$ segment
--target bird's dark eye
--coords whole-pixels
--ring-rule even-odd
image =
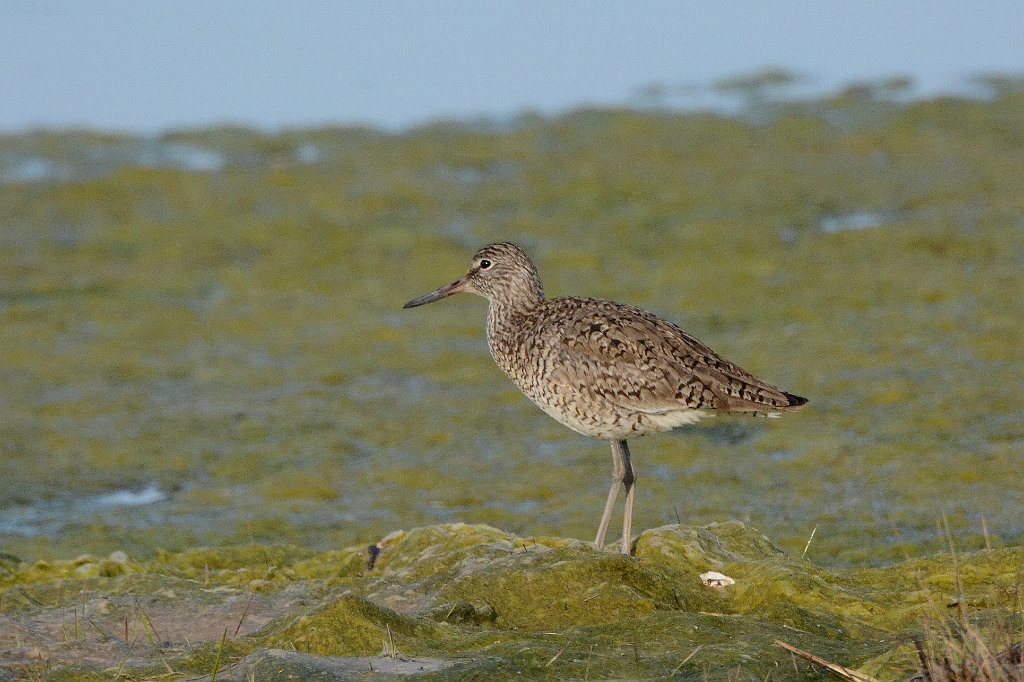
[[[487,269],[491,267],[492,263],[489,259],[484,259],[480,261],[480,269]]]

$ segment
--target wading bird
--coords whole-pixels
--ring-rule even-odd
[[[487,245],[474,255],[469,271],[462,278],[406,303],[404,309],[420,306],[460,292],[473,292],[488,299],[487,342],[494,360],[519,389],[555,420],[583,435],[610,440],[613,456],[613,479],[594,543],[602,548],[620,487],[625,491],[621,552],[630,554],[632,511],[636,479],[626,439],[654,432],[672,430],[718,412],[745,413],[772,417],[801,408],[808,400],[779,389],[751,375],[675,325],[639,308],[597,299],[569,297],[546,299],[534,264],[518,246],[507,242]]]

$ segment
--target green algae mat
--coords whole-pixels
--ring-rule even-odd
[[[812,400],[807,410],[782,420],[720,419],[632,444],[638,477],[636,528],[738,519],[760,528],[788,552],[799,552],[817,526],[809,557],[836,565],[881,564],[944,548],[941,515],[963,549],[1019,544],[1024,536],[1024,494],[1017,482],[1024,441],[1021,271],[1024,267],[1024,92],[1011,88],[988,99],[890,103],[861,92],[771,111],[754,120],[701,114],[588,110],[501,127],[438,124],[394,134],[358,129],[291,131],[274,136],[236,129],[176,132],[153,138],[66,132],[0,137],[0,451],[8,484],[0,487],[0,548],[22,558],[58,558],[123,550],[139,556],[200,545],[287,541],[320,549],[370,542],[394,528],[457,521],[487,523],[518,533],[592,538],[609,474],[607,446],[566,431],[520,395],[493,364],[483,340],[485,303],[469,295],[420,311],[400,310],[409,298],[459,276],[480,244],[515,239],[535,258],[549,295],[589,295],[639,305],[672,320],[754,374]]]
[[[993,648],[1020,634],[1020,583],[1024,551],[1014,548],[906,561],[885,568],[831,571],[781,552],[759,533],[735,522],[698,527],[672,525],[643,532],[635,541],[635,557],[597,550],[577,540],[549,537],[521,537],[486,526],[438,525],[391,533],[380,542],[371,567],[365,546],[327,552],[268,545],[192,550],[137,562],[123,553],[50,562],[6,563],[0,582],[0,671],[0,679],[182,679],[263,680],[421,677],[427,679],[821,679],[825,668],[791,655],[778,641],[878,680],[907,680],[918,666],[915,639],[932,648],[954,627],[983,633]],[[725,587],[707,586],[700,576],[716,570],[735,581]]]
[[[737,669],[773,679],[816,673],[774,641],[874,675],[913,667],[915,632],[927,643],[1015,627],[1013,564],[1024,541],[1024,401],[1024,295],[1024,87],[1010,79],[989,79],[976,97],[910,101],[865,85],[813,101],[767,103],[741,114],[595,109],[488,124],[440,122],[397,133],[349,127],[265,133],[231,127],[145,137],[85,131],[37,131],[0,136],[0,576],[4,583],[0,647],[22,676],[42,678],[79,659],[98,676],[210,675],[218,656],[227,676],[252,666],[332,666],[336,677],[371,666],[384,675],[608,677],[696,677]],[[810,399],[808,409],[780,420],[719,419],[631,443],[639,480],[633,528],[683,527],[642,534],[636,560],[598,554],[568,538],[591,539],[609,481],[608,445],[577,436],[542,414],[503,377],[485,350],[483,302],[467,295],[421,312],[400,310],[405,300],[461,275],[479,245],[508,238],[535,259],[549,295],[596,296],[641,306],[671,320],[758,376]],[[398,528],[431,528],[402,537],[367,571],[363,550]],[[757,540],[740,551],[733,519],[764,533],[784,554]],[[737,581],[719,591],[699,583],[710,569]],[[421,540],[440,563],[407,557]],[[736,556],[715,554],[715,536]]]

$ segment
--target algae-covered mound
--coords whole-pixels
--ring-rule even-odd
[[[226,549],[198,549],[137,563],[123,554],[30,564],[6,556],[0,581],[0,672],[0,679],[104,679],[116,674],[130,679],[215,677],[222,680],[424,676],[434,678],[637,678],[714,679],[739,673],[775,679],[821,679],[822,668],[792,657],[777,640],[881,680],[909,678],[915,666],[914,636],[927,638],[929,623],[984,628],[986,623],[1012,624],[1024,549],[1012,548],[915,560],[888,567],[834,572],[780,552],[767,538],[738,522],[693,527],[674,525],[646,531],[636,540],[634,557],[597,550],[581,541],[549,537],[523,538],[487,526],[439,525],[392,533],[372,549],[357,547],[328,552],[257,545]],[[726,587],[708,586],[701,576],[712,570],[735,581]]]

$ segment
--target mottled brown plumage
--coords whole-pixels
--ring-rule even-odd
[[[597,299],[569,297],[546,299],[534,265],[518,246],[507,242],[488,245],[477,252],[465,277],[405,304],[408,309],[466,290],[488,298],[487,339],[492,356],[509,378],[532,400],[554,419],[581,434],[611,440],[615,475],[595,543],[602,546],[620,484],[626,489],[622,551],[629,554],[632,503],[635,477],[625,439],[690,424],[715,412],[734,412],[773,416],[802,407],[808,401],[769,385],[725,359],[675,325],[639,308]]]

